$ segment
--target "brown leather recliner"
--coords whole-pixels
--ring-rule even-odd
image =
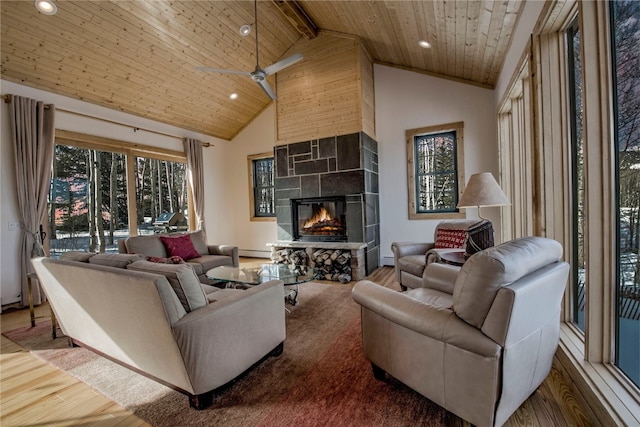
[[[353,289],[353,298],[361,306],[363,347],[365,355],[371,362],[376,378],[383,378],[385,372],[451,412],[477,426],[502,425],[537,388],[549,374],[559,339],[561,301],[568,277],[569,265],[561,261],[562,247],[557,241],[540,237],[525,237],[502,244],[475,254],[469,258],[451,282],[451,272],[443,264],[428,264],[429,275],[425,274],[425,287],[398,292],[369,281],[358,282]]]
[[[475,219],[473,220],[452,220],[442,221],[436,226],[433,241],[417,243],[415,242],[393,242],[391,246],[394,256],[394,265],[396,280],[400,284],[402,289],[422,287],[424,271],[427,264],[439,261],[439,255],[444,251],[459,250],[464,248],[464,242],[460,242],[459,248],[446,248],[440,249],[436,248],[436,243],[439,231],[446,230],[466,230],[479,224],[480,220]]]

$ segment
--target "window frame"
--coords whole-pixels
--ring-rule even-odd
[[[135,179],[135,156],[180,163],[187,163],[186,153],[180,151],[167,149],[134,143],[103,137],[65,130],[56,129],[54,144],[64,145],[87,149],[118,153],[126,155],[127,204],[129,219],[129,237],[138,235],[137,213]],[[187,178],[187,188],[189,229],[193,230],[195,226],[195,214],[192,195],[192,188]]]
[[[455,219],[467,217],[457,207],[451,211],[418,212],[416,200],[417,195],[416,156],[416,149],[415,138],[419,136],[439,134],[450,132],[455,132],[455,171],[457,195],[457,201],[461,196],[465,186],[464,171],[464,122],[451,123],[406,130],[407,171],[408,203],[408,215],[410,220]]]
[[[275,162],[275,157],[272,151],[248,156],[247,157],[248,176],[249,198],[249,211],[250,221],[276,222],[276,216],[275,193],[274,196],[274,213],[271,215],[256,215],[255,196],[255,180],[254,167],[255,161],[269,159],[273,162]]]

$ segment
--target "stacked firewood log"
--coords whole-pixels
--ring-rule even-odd
[[[303,249],[284,248],[272,251],[271,260],[275,263],[281,263],[297,265],[308,265],[314,268],[316,272],[316,279],[320,279],[334,281],[338,281],[342,283],[347,283],[352,280],[351,269],[351,253],[349,250],[331,249],[315,249],[311,248]]]

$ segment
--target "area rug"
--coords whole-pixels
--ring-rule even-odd
[[[93,353],[83,348],[69,348],[65,336],[51,341],[48,321],[43,321],[34,328],[26,327],[7,332],[5,336],[23,346],[39,357],[79,379],[155,426],[291,426],[445,426],[455,422],[456,417],[392,378],[381,381],[374,379],[370,365],[362,353],[359,306],[351,299],[352,285],[323,282],[311,282],[300,286],[299,305],[287,307],[286,319],[287,335],[284,352],[281,356],[268,358],[244,374],[218,395],[210,408],[198,412],[189,407],[187,397]]]

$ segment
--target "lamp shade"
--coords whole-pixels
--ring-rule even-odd
[[[509,205],[510,202],[490,172],[476,173],[471,176],[457,206],[459,208],[488,206],[498,206]]]

